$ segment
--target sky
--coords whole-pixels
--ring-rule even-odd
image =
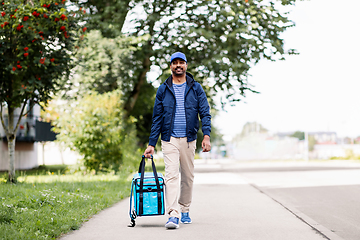
[[[282,36],[285,41],[285,48],[295,48],[301,55],[287,56],[285,61],[271,62],[263,59],[249,71],[251,75],[249,81],[260,94],[248,93],[243,102],[239,102],[232,107],[228,106],[213,120],[213,124],[220,130],[226,140],[230,141],[237,134],[241,133],[243,125],[247,122],[257,122],[271,132],[308,131],[306,132],[325,131],[337,132],[338,137],[355,137],[360,136],[360,20],[358,13],[360,6],[360,0],[307,0],[296,3],[290,10],[289,18],[295,22],[296,26],[287,30]]]

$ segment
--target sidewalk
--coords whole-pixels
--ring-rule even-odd
[[[304,240],[333,239],[332,236],[325,237],[272,199],[247,183],[238,175],[234,173],[215,172],[207,173],[197,172],[195,176],[195,182],[193,200],[190,215],[194,223],[186,225],[181,224],[179,229],[173,230],[166,230],[164,226],[167,220],[167,216],[145,217],[137,218],[135,228],[126,227],[129,223],[129,199],[127,198],[95,216],[87,222],[79,229],[61,238],[63,240],[84,239],[95,240],[107,239],[160,240],[164,239],[179,240],[189,239],[189,240],[233,239],[256,240]]]

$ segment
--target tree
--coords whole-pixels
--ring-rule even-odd
[[[146,36],[137,38],[132,37],[120,36],[113,38],[104,38],[99,30],[90,30],[84,41],[87,47],[80,49],[76,57],[80,63],[75,70],[77,75],[73,80],[74,85],[76,85],[76,96],[83,95],[89,91],[95,91],[99,93],[105,93],[120,89],[125,93],[130,87],[131,82],[125,80],[131,70],[124,63],[131,57],[130,55],[139,48],[137,45],[147,39]],[[151,84],[146,82],[142,87],[136,106],[130,113],[125,112],[125,116],[132,116],[136,118],[137,136],[141,145],[145,144],[148,140],[148,135],[151,124],[152,111],[156,90]],[[127,99],[123,97],[123,102]]]
[[[132,71],[121,79],[128,87],[124,89],[126,101],[124,107],[127,112],[132,112],[151,67],[156,67],[160,69],[159,83],[169,75],[168,64],[169,56],[175,51],[182,51],[189,57],[189,69],[198,81],[203,82],[209,96],[218,92],[226,93],[225,97],[222,102],[240,101],[248,92],[256,92],[248,82],[248,70],[261,59],[275,60],[282,59],[284,54],[295,54],[293,49],[285,50],[280,34],[294,25],[279,9],[273,1],[267,2],[259,0],[211,0],[202,1],[192,0],[155,0],[145,1],[115,0],[97,1],[90,0],[80,3],[92,9],[89,21],[94,23],[101,19],[100,29],[105,37],[119,36],[119,28],[123,34],[136,37],[148,35],[150,39],[140,44],[141,48],[133,53],[125,64],[126,68]],[[294,0],[277,1],[283,5],[294,5]],[[94,25],[88,25],[98,28],[100,24]],[[126,23],[127,18],[132,20]]]
[[[55,131],[59,133],[58,140],[65,142],[71,149],[76,151],[83,156],[85,166],[88,170],[103,171],[119,171],[120,167],[134,167],[138,159],[134,154],[137,150],[136,130],[133,118],[124,118],[125,114],[122,105],[121,95],[120,90],[101,94],[94,92],[90,92],[72,103],[72,108],[60,108],[58,113],[62,116],[55,121]]]
[[[266,133],[269,131],[260,124],[256,122],[248,122],[243,126],[242,133],[241,131],[240,137],[245,137],[252,133]]]
[[[129,69],[124,66],[124,62],[129,58],[132,53],[138,49],[137,45],[143,41],[146,37],[139,38],[120,36],[113,38],[104,38],[99,30],[91,30],[89,32],[84,40],[86,47],[79,50],[76,56],[80,64],[78,66],[75,70],[78,76],[73,81],[78,87],[75,89],[77,90],[76,94],[81,95],[85,94],[89,90],[93,90],[100,93],[110,92],[116,90],[125,86],[124,80],[124,76],[130,74],[131,69]]]
[[[313,151],[315,146],[317,142],[314,136],[315,135],[309,135],[308,140],[308,149],[309,151]]]
[[[15,174],[14,157],[16,134],[21,118],[26,114],[24,111],[27,102],[32,106],[41,102],[46,103],[58,92],[66,87],[68,78],[74,65],[72,57],[78,47],[79,36],[86,30],[79,23],[85,13],[79,9],[73,10],[66,9],[66,0],[50,0],[30,1],[12,0],[1,3],[2,10],[0,20],[1,24],[0,35],[0,80],[0,114],[2,126],[4,127],[8,143],[9,155],[9,182],[16,182]],[[18,120],[14,114],[15,108],[21,108]],[[3,117],[3,113],[7,114],[7,119]]]
[[[300,140],[304,140],[305,138],[305,133],[300,131],[296,131],[296,132],[289,136],[296,138],[298,138]]]
[[[87,20],[87,24],[90,29],[100,30],[104,38],[115,38],[121,36],[122,29],[129,11],[137,4],[143,2],[142,0],[104,0],[106,1],[90,0],[85,1],[73,0],[88,9],[91,16]]]
[[[293,49],[285,50],[280,34],[294,25],[279,9],[280,2],[284,6],[294,4],[294,0],[271,1],[266,3],[259,0],[207,0],[203,1],[193,0],[107,0],[101,1],[85,0],[78,3],[84,7],[90,9],[87,27],[101,31],[103,39],[108,41],[121,39],[132,36],[136,41],[128,42],[132,48],[126,58],[121,58],[121,68],[116,68],[112,63],[117,60],[116,54],[108,55],[112,61],[101,61],[101,68],[113,73],[109,76],[98,76],[101,78],[89,78],[87,83],[84,87],[90,86],[91,90],[95,85],[99,92],[119,89],[123,90],[124,108],[129,116],[134,116],[137,120],[137,132],[141,143],[145,145],[150,129],[149,121],[151,117],[154,95],[156,91],[155,87],[165,80],[170,74],[168,61],[171,54],[176,51],[183,51],[189,58],[189,70],[203,86],[209,98],[210,104],[214,106],[213,96],[218,92],[226,93],[222,100],[222,104],[233,101],[238,101],[249,92],[256,92],[248,82],[248,70],[261,59],[275,60],[282,59],[284,55],[296,53]],[[157,69],[159,76],[157,80],[149,81],[148,74],[151,69]],[[78,74],[86,73],[91,62],[83,58],[84,67]],[[91,45],[88,52],[92,52]]]

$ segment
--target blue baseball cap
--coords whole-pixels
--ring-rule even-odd
[[[184,60],[186,63],[187,61],[185,54],[181,52],[177,52],[173,54],[172,53],[170,64],[174,59],[178,59],[176,58]]]

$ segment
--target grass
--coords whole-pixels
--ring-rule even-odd
[[[130,194],[130,187],[132,175],[124,173],[116,174],[106,174],[98,175],[86,174],[78,168],[64,165],[46,165],[34,169],[23,171],[16,171],[18,184],[6,184],[7,172],[0,173],[0,239],[15,239],[19,240],[24,239],[55,239],[68,232],[80,228],[81,224],[89,219],[95,214],[119,201]],[[162,160],[155,162],[158,172],[164,173],[165,166]],[[146,171],[152,171],[150,161],[146,165]]]
[[[83,222],[88,220],[93,215],[119,201],[130,194],[130,184],[131,178],[124,174],[116,175],[112,174],[100,175],[84,175],[80,173],[68,174],[64,174],[65,169],[59,168],[46,168],[23,172],[20,172],[17,184],[5,184],[6,175],[4,174],[4,178],[0,178],[0,239],[55,239],[68,232],[79,228]]]

